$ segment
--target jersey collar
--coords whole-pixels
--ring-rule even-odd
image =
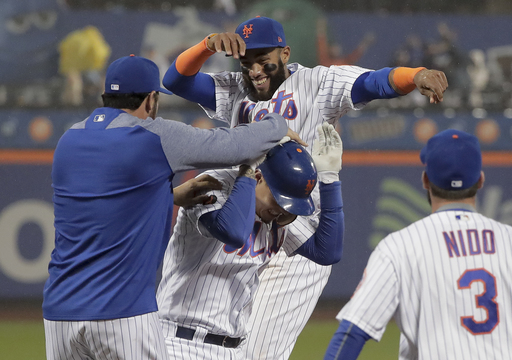
[[[451,203],[442,206],[435,212],[448,211],[452,211],[456,210],[461,211],[476,212],[476,208],[471,205],[463,203]]]

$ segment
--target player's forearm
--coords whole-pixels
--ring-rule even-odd
[[[246,176],[241,176],[236,179],[231,192],[226,202],[221,209],[202,215],[200,218],[201,223],[206,227],[212,236],[226,244],[235,248],[239,248],[243,246],[250,235],[254,226],[255,214],[255,191],[256,181]]]
[[[400,96],[391,85],[389,81],[389,74],[393,69],[388,67],[379,70],[367,72],[360,75],[356,80],[353,86],[351,94],[352,100],[354,104],[366,102],[377,99],[387,99]]]
[[[296,251],[296,253],[306,257],[311,260],[321,265],[330,265],[339,262],[342,256],[344,227],[344,218],[343,205],[341,191],[341,182],[338,181],[328,184],[320,182],[320,196],[321,208],[319,225],[314,235],[310,238],[300,247]]]
[[[226,128],[200,129],[173,121],[161,122],[167,126],[159,133],[166,156],[172,169],[175,173],[192,169],[221,168],[242,164],[247,164],[260,157],[277,144],[287,133],[288,129],[286,120],[280,115],[272,113],[265,116],[258,123],[243,124],[231,129]]]
[[[344,319],[340,324],[337,330],[333,336],[327,349],[323,360],[355,360],[359,355],[366,341],[370,339],[370,336],[354,324]]]
[[[397,67],[392,70],[389,75],[389,82],[395,91],[401,95],[407,94],[413,91],[417,87],[414,81],[415,75],[422,70],[427,69],[424,67],[413,68],[403,67]]]
[[[183,75],[188,76],[194,75],[199,72],[199,71],[208,58],[216,52],[210,49],[209,49],[207,45],[208,37],[207,37],[199,43],[188,49],[179,55],[176,60],[176,68],[179,73]]]
[[[351,94],[353,103],[355,104],[369,101],[377,99],[389,99],[404,95],[412,91],[416,88],[414,81],[414,76],[425,68],[409,68],[405,67],[391,68],[387,67],[382,69],[365,73],[359,76],[354,83]]]

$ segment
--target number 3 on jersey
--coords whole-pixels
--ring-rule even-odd
[[[466,270],[458,280],[458,288],[462,290],[470,288],[473,282],[479,281],[483,283],[484,291],[475,297],[476,307],[485,310],[487,314],[486,319],[477,322],[473,316],[461,316],[461,325],[474,335],[490,334],[499,323],[499,309],[498,304],[495,300],[497,295],[496,284],[496,279],[491,273],[484,269],[473,269],[471,270]]]

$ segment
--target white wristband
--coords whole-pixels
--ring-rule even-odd
[[[318,180],[323,183],[325,184],[329,184],[334,182],[339,181],[339,173],[335,171],[322,171],[318,173]]]

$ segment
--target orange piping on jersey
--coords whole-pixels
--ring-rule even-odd
[[[182,75],[186,76],[190,76],[194,75],[199,72],[202,66],[211,55],[215,54],[215,52],[209,49],[207,45],[208,38],[207,36],[204,40],[190,48],[185,51],[178,56],[175,63],[177,71]]]
[[[406,94],[412,92],[416,87],[414,80],[415,75],[420,71],[427,68],[423,67],[414,68],[402,67],[398,67],[394,69],[393,77],[393,81],[396,87],[401,93]]]

